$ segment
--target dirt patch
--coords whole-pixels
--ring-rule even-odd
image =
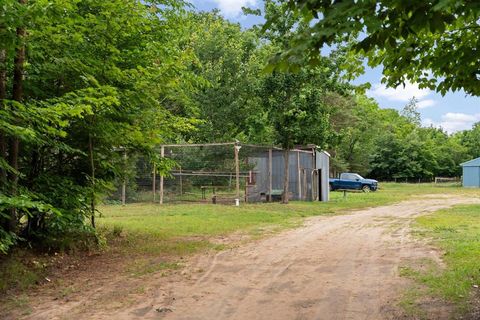
[[[458,204],[476,202],[474,199],[441,196],[403,202],[398,204],[359,211],[346,215],[331,217],[318,217],[307,219],[303,227],[216,253],[212,252],[184,259],[183,268],[169,273],[157,272],[138,278],[123,276],[108,277],[94,285],[84,288],[69,299],[55,299],[47,294],[33,300],[31,313],[22,318],[29,319],[258,319],[408,319],[397,306],[401,293],[409,284],[409,280],[399,275],[399,268],[404,262],[419,259],[438,260],[438,253],[426,244],[415,241],[409,234],[409,225],[414,217]],[[438,312],[432,315],[437,319],[448,318],[449,308],[437,308]],[[228,240],[219,239],[222,244]]]
[[[463,319],[467,320],[476,320],[480,319],[480,288],[475,288],[472,299],[471,300],[471,311],[468,316],[467,316]]]

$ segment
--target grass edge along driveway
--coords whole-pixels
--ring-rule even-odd
[[[231,237],[234,233],[246,234],[247,238],[264,236],[285,229],[301,225],[304,217],[342,214],[361,209],[386,205],[428,194],[480,195],[479,191],[463,189],[457,186],[447,185],[382,183],[380,191],[371,193],[349,193],[345,199],[340,191],[331,193],[331,201],[327,203],[313,202],[291,202],[288,206],[277,203],[249,204],[238,207],[222,205],[163,205],[150,203],[130,204],[124,207],[117,205],[101,205],[102,217],[97,220],[102,233],[106,239],[106,247],[96,251],[95,256],[108,260],[110,255],[116,259],[112,261],[127,261],[126,271],[130,274],[139,275],[161,271],[177,269],[182,256],[209,249],[221,250],[229,245],[229,241],[217,241],[220,237]],[[25,249],[19,249],[0,262],[0,293],[11,289],[22,292],[49,276],[49,269],[61,260],[56,255],[48,256]],[[84,252],[76,252],[68,255],[81,264],[83,260]]]
[[[130,204],[123,207],[119,205],[101,206],[102,218],[98,219],[98,225],[110,234],[121,235],[129,239],[123,249],[127,250],[132,249],[137,253],[163,253],[177,255],[182,255],[194,252],[202,248],[209,247],[209,238],[226,236],[233,233],[240,232],[256,236],[267,234],[272,231],[276,231],[297,226],[302,223],[302,218],[312,216],[344,214],[355,210],[386,205],[428,194],[480,195],[478,191],[465,189],[455,186],[437,186],[430,184],[404,184],[386,183],[381,185],[382,189],[373,193],[348,193],[346,199],[341,192],[331,192],[331,201],[327,203],[294,201],[287,205],[276,203],[244,204],[239,207],[224,205],[187,204],[165,205],[150,203]]]
[[[455,311],[455,317],[461,317],[465,319],[480,319],[480,308],[478,304],[480,300],[480,205],[461,205],[453,208],[437,211],[431,214],[416,218],[412,231],[415,236],[430,240],[433,245],[441,250],[444,265],[440,266],[433,261],[420,261],[411,266],[401,267],[400,274],[414,280],[416,284],[405,293],[401,304],[407,313],[417,318],[424,318],[428,315],[422,308],[423,302],[430,297],[441,301],[454,307]]]

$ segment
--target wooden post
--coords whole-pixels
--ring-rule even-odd
[[[124,161],[124,174],[122,186],[122,192],[121,199],[123,207],[126,203],[126,174],[127,158],[127,154],[126,149],[124,149],[124,153],[123,157]]]
[[[160,204],[163,204],[164,192],[164,179],[163,174],[160,174]],[[161,157],[163,160],[164,156],[164,146],[162,146],[161,149]]]
[[[269,178],[268,185],[268,201],[271,202],[272,200],[272,184],[273,186],[272,179],[272,163],[273,165],[272,156],[272,149],[269,149],[268,168],[268,180]]]
[[[289,173],[290,175],[289,166],[289,161],[290,149],[286,148],[285,150],[284,148],[284,171],[283,188],[282,203],[284,204],[288,204],[289,202]]]
[[[245,178],[245,184],[244,199],[245,203],[248,203],[248,193],[249,181],[248,183],[249,178]]]
[[[236,203],[237,205],[240,198],[240,177],[239,158],[239,151],[241,147],[240,145],[236,144],[235,143],[234,148],[235,165],[236,183]]]
[[[179,179],[180,178],[179,184],[180,182],[180,195],[183,195],[183,182],[182,173],[182,169],[181,166],[179,169],[180,175]]]
[[[153,177],[152,186],[153,198],[153,202],[156,202],[156,165],[157,164],[153,163]]]
[[[298,200],[301,200],[302,198],[301,178],[300,161],[300,153],[301,152],[297,151],[297,173],[298,177],[297,184],[298,196]]]
[[[308,190],[307,172],[306,169],[304,169],[302,170],[303,180],[303,189],[304,191],[303,200],[307,200]]]

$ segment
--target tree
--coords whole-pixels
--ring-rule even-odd
[[[261,72],[267,60],[264,47],[260,46],[260,40],[256,32],[249,30],[242,30],[239,24],[230,23],[215,12],[209,13],[189,13],[189,27],[191,31],[191,45],[198,60],[192,66],[192,70],[206,81],[202,89],[190,93],[190,97],[194,101],[198,117],[203,121],[193,135],[193,140],[203,142],[232,141],[236,139],[246,142],[256,142],[267,143],[272,142],[271,131],[266,120],[266,115],[256,92],[262,80]]]
[[[417,103],[418,105],[418,100],[414,97],[409,100],[409,102],[404,107],[402,111],[401,110],[401,115],[407,119],[410,123],[416,126],[420,126],[421,124],[421,116],[419,112],[418,113],[418,108]]]
[[[315,68],[304,67],[301,63],[297,73],[279,71],[266,75],[260,94],[274,128],[274,141],[285,150],[284,159],[284,179],[283,202],[288,204],[289,175],[288,162],[290,150],[296,145],[315,144],[322,147],[326,146],[331,134],[329,119],[330,115],[326,97],[328,92],[333,92],[341,94],[348,94],[349,86],[341,82],[340,70],[336,62],[335,53],[329,57],[325,57],[319,60],[319,65]],[[265,1],[265,14],[267,18],[274,16],[279,18],[263,36],[270,46],[270,52],[285,49],[289,42],[295,35],[296,31],[294,27],[296,21],[290,17],[278,17],[284,7],[274,1]],[[306,26],[300,25],[297,29],[301,30]]]
[[[194,57],[191,51],[184,48],[190,34],[183,26],[185,14],[182,1],[148,2],[115,0],[103,2],[90,0],[20,1],[7,0],[0,8],[0,59],[0,87],[5,89],[0,90],[0,124],[2,141],[11,141],[6,149],[2,147],[0,158],[2,177],[8,174],[8,193],[0,194],[0,250],[5,251],[19,235],[33,243],[55,245],[51,240],[63,237],[82,238],[81,234],[96,234],[85,222],[87,216],[94,227],[96,204],[100,197],[111,188],[111,183],[124,169],[123,154],[119,154],[118,148],[127,149],[132,154],[142,154],[158,162],[154,149],[157,144],[192,129],[195,122],[189,115],[188,109],[191,105],[185,91],[194,91],[201,81],[188,68]]]
[[[310,70],[303,70],[298,73],[274,73],[268,76],[265,80],[261,95],[263,99],[263,105],[267,108],[269,116],[273,126],[275,143],[281,146],[285,151],[284,161],[285,165],[284,172],[284,181],[283,202],[288,203],[289,172],[288,167],[289,151],[298,145],[314,144],[325,148],[331,133],[328,108],[325,98],[328,92],[328,78],[332,76],[329,72],[325,72],[320,68]]]
[[[370,156],[375,148],[377,137],[384,134],[383,126],[380,109],[377,103],[372,99],[362,95],[352,96],[345,97],[337,94],[331,94],[327,96],[327,104],[331,109],[330,121],[333,131],[331,138],[328,142],[328,150],[331,155],[331,167],[333,176],[337,176],[337,173],[349,171],[356,172],[367,175],[370,171]]]
[[[480,157],[480,122],[476,122],[471,130],[462,131],[458,133],[454,136],[460,144],[466,148],[466,156],[465,161],[479,157]]]
[[[278,54],[273,62],[281,67],[288,68],[296,65],[305,55],[312,64],[317,64],[321,49],[327,46],[335,46],[348,43],[352,62],[360,56],[367,57],[370,67],[383,65],[384,80],[388,86],[395,87],[407,81],[418,83],[422,87],[434,89],[444,94],[449,90],[464,90],[470,95],[480,96],[478,57],[477,53],[480,42],[478,35],[478,21],[480,17],[480,7],[476,1],[437,0],[429,1],[406,1],[400,0],[388,1],[384,0],[350,1],[286,0],[277,15],[268,16],[264,30],[268,31],[275,27],[276,23],[286,17],[297,20],[302,27],[291,41],[289,47]],[[358,72],[358,63],[354,69]]]

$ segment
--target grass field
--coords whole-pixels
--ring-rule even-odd
[[[446,210],[441,210],[429,215],[417,218],[415,225],[417,236],[426,237],[432,240],[433,244],[442,250],[445,268],[441,268],[432,261],[423,263],[424,268],[406,267],[402,270],[403,275],[415,279],[420,286],[410,293],[420,299],[426,294],[435,296],[455,305],[460,315],[471,310],[471,300],[478,300],[480,295],[480,205],[465,205]],[[410,308],[417,313],[422,314],[418,299],[410,299]]]
[[[223,237],[239,234],[246,235],[246,238],[259,237],[299,225],[304,217],[320,215],[333,215],[346,213],[352,210],[385,205],[427,194],[454,194],[479,195],[479,190],[467,190],[454,185],[406,184],[383,183],[379,192],[366,193],[348,193],[345,199],[342,192],[331,192],[331,201],[327,203],[313,202],[291,202],[288,206],[277,203],[243,204],[239,207],[226,205],[196,204],[161,205],[152,203],[130,204],[125,206],[117,205],[103,205],[99,208],[103,215],[97,219],[101,236],[106,240],[106,246],[98,254],[105,256],[128,257],[124,270],[133,275],[140,275],[161,270],[176,269],[182,256],[208,249],[223,249],[227,245],[231,245],[231,241],[222,241]],[[20,250],[0,262],[0,292],[15,287],[22,289],[27,288],[47,274],[51,258],[42,255],[38,256],[25,250]]]
[[[122,234],[131,238],[130,244],[136,243],[135,250],[149,252],[163,252],[171,254],[183,254],[194,251],[198,248],[208,247],[207,237],[222,236],[239,231],[254,234],[261,234],[263,229],[281,229],[294,226],[301,222],[301,217],[341,214],[356,209],[385,205],[425,194],[473,194],[478,191],[465,189],[456,186],[448,185],[437,186],[430,184],[402,184],[386,183],[381,185],[382,189],[377,192],[367,193],[347,193],[346,197],[340,192],[331,192],[331,201],[327,203],[315,202],[291,202],[288,206],[277,203],[243,204],[239,207],[226,205],[194,204],[161,205],[152,203],[130,204],[125,206],[115,205],[109,205],[101,206],[102,217],[98,219],[99,226],[116,234]]]
[[[462,188],[457,185],[407,184],[383,183],[380,191],[372,193],[348,193],[346,197],[340,192],[331,192],[331,201],[327,203],[313,202],[291,202],[288,206],[277,203],[247,204],[237,207],[224,205],[196,204],[159,205],[151,203],[110,206],[101,206],[102,217],[98,221],[101,226],[112,233],[121,233],[129,245],[121,245],[122,249],[144,257],[135,268],[135,273],[142,274],[165,269],[165,264],[152,264],[146,257],[152,254],[166,254],[173,257],[195,252],[206,248],[221,249],[225,246],[216,244],[213,238],[238,232],[252,236],[260,236],[299,225],[304,217],[323,215],[337,215],[364,208],[386,205],[428,194],[451,194],[480,197],[480,190]],[[417,302],[431,295],[440,297],[459,306],[460,313],[468,309],[468,298],[474,284],[480,284],[480,206],[466,206],[436,213],[418,219],[417,226],[421,235],[433,238],[440,247],[447,252],[444,259],[448,269],[440,272],[434,263],[427,263],[428,267],[421,272],[412,268],[402,268],[402,275],[416,278],[426,289],[419,290],[415,288],[408,291],[407,300],[403,301],[405,309],[411,309],[409,313],[421,317],[422,311]],[[176,268],[178,264],[172,263],[169,267]]]

